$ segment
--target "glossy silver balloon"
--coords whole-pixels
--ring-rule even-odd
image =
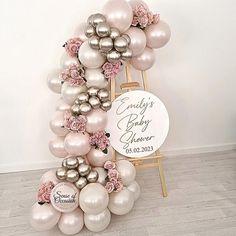
[[[77,157],[69,157],[65,159],[66,161],[66,167],[69,169],[74,169],[78,167],[79,163]]]
[[[81,208],[85,213],[90,214],[96,214],[100,213],[106,209],[108,205],[109,199],[108,193],[106,189],[100,184],[98,183],[91,183],[87,185],[81,190],[79,197],[79,203]]]
[[[89,43],[90,47],[97,50],[99,49],[99,37],[97,36],[91,36],[93,37],[89,38],[88,42],[89,40]]]
[[[110,110],[112,106],[112,102],[110,101],[105,101],[104,103],[103,101],[100,107],[102,110],[106,111]]]
[[[127,50],[126,51],[121,53],[121,56],[122,60],[126,61],[131,59],[133,54],[131,49],[127,48]]]
[[[117,28],[111,27],[110,38],[114,40],[116,38],[120,36],[120,32]]]
[[[77,98],[75,102],[77,104],[81,104],[87,102],[88,102],[89,96],[87,92],[83,93],[80,93]]]
[[[37,203],[36,203],[32,206],[30,214],[30,223],[33,228],[38,231],[46,231],[52,229],[58,222],[60,218],[61,214],[60,212],[55,209],[54,208],[51,204],[45,204],[41,205]]]
[[[112,63],[115,63],[119,61],[121,57],[121,54],[118,52],[114,50],[113,50],[109,52],[108,52],[107,56],[107,60]]]
[[[71,106],[66,103],[65,102],[61,97],[58,101],[56,108],[57,111],[64,111],[62,112],[70,110]]]
[[[100,89],[98,93],[98,98],[103,102],[107,101],[109,98],[109,93],[107,89]]]
[[[65,158],[62,162],[62,167],[67,168],[66,159],[68,158]]]
[[[56,137],[55,139],[50,141],[49,144],[49,149],[54,156],[62,158],[66,157],[68,153],[67,152],[65,149],[64,142],[64,137]]]
[[[95,170],[91,170],[90,172],[86,177],[88,181],[88,182],[93,183],[97,182],[98,178],[98,172]]]
[[[71,169],[73,170],[68,170],[67,173],[66,181],[67,179],[67,181],[72,183],[76,182],[79,178],[79,174],[78,171]]]
[[[95,14],[94,14],[92,18],[92,23],[95,28],[99,23],[107,22],[106,21],[106,20],[105,16],[99,13]]]
[[[85,177],[81,177],[75,182],[75,186],[79,189],[80,189],[84,188],[87,184],[88,181],[87,180]]]
[[[91,170],[91,166],[87,164],[81,164],[80,166],[79,164],[78,171],[80,175],[81,176],[85,176],[89,174]]]
[[[74,211],[66,213],[63,213],[58,223],[58,226],[60,230],[63,234],[70,235],[78,234],[82,229],[84,225],[84,216],[83,211],[79,208],[78,208],[74,210]]]
[[[61,71],[59,70],[55,70],[53,71],[48,75],[47,82],[48,86],[53,92],[61,94],[59,93],[61,93],[62,81],[60,77],[60,75]]]
[[[62,168],[58,168],[56,171],[56,175],[59,180],[65,180],[67,176],[67,169],[64,167],[60,167]]]
[[[124,34],[123,33],[122,37],[125,38],[128,44],[128,47],[130,45],[131,41],[130,37],[128,36],[130,35]]]
[[[107,171],[102,167],[97,167],[93,169],[96,170],[98,174],[98,178],[97,182],[104,186],[106,185],[107,181]]]
[[[88,103],[82,103],[79,107],[80,111],[82,115],[87,115],[92,109],[91,105]]]
[[[95,215],[93,214],[84,214],[84,219],[85,225],[87,228],[89,230],[93,232],[100,232],[106,229],[110,223],[111,218],[111,214],[109,210],[107,208],[102,212],[100,213]]]
[[[85,29],[85,33],[86,37],[90,38],[91,37],[95,35],[96,33],[95,28],[91,25],[87,25],[87,27]]]
[[[78,59],[76,57],[72,57],[67,53],[65,51],[61,58],[60,62],[61,66],[63,69],[67,69],[70,65],[77,64],[79,63]]]
[[[130,185],[126,186],[128,187],[126,188],[134,194],[134,200],[136,201],[140,196],[141,190],[139,184],[135,181],[133,181]]]
[[[87,87],[91,87],[94,86],[98,88],[104,88],[108,86],[108,80],[105,78],[101,68],[97,68],[99,69],[86,69],[85,74],[86,79],[87,81],[86,83]]]
[[[102,23],[97,24],[96,28],[96,32],[99,37],[107,37],[109,36],[111,31],[110,26],[109,24],[105,22],[100,22]]]
[[[54,115],[50,122],[50,127],[54,134],[55,134],[59,136],[65,136],[68,132],[69,134],[69,130],[65,128],[64,127],[64,113],[61,111],[57,111]]]
[[[71,108],[71,112],[75,115],[79,115],[80,113],[80,106],[76,104],[74,104]]]
[[[122,37],[117,37],[114,41],[114,45],[115,49],[119,52],[125,52],[127,49],[128,45],[128,41],[125,39],[127,38],[125,38],[121,36]]]
[[[106,52],[110,51],[113,47],[113,40],[111,38],[107,37],[105,38],[101,38],[99,43],[99,47],[102,52]]]
[[[89,98],[89,104],[93,107],[91,108],[96,109],[100,107],[101,103],[98,97],[94,96],[93,96]]]
[[[80,165],[81,164],[85,164],[86,162],[84,158],[80,156],[77,156],[78,164]]]
[[[86,41],[87,39],[87,38],[85,34],[85,30],[87,26],[87,23],[85,22],[82,23],[81,22],[75,30],[75,36],[80,38],[82,41]]]
[[[93,14],[89,16],[87,20],[87,24],[91,24],[92,26],[94,14]]]
[[[88,88],[87,92],[89,95],[90,96],[97,96],[99,91],[100,90],[96,87],[91,87],[89,88]]]
[[[112,192],[110,195],[110,197],[108,207],[110,211],[114,214],[119,215],[124,215],[130,212],[132,209],[134,205],[134,198],[133,193],[126,188],[124,188],[119,192]]]

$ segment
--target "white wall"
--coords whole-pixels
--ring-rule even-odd
[[[236,84],[235,80],[236,70],[235,65],[236,43],[236,5],[234,0],[167,0],[148,0],[150,8],[161,14],[161,18],[165,20],[170,24],[172,31],[172,38],[168,46],[160,50],[156,51],[157,61],[155,65],[149,72],[151,91],[159,96],[167,106],[171,120],[171,129],[163,149],[171,151],[182,152],[187,150],[196,151],[234,148],[236,141],[235,122],[236,118],[235,93]],[[58,67],[60,56],[63,51],[62,44],[73,35],[74,30],[79,23],[86,19],[90,13],[97,12],[105,1],[97,0],[40,0],[0,0],[0,56],[1,60],[0,73],[1,88],[0,99],[1,108],[0,161],[0,172],[39,168],[54,166],[57,159],[52,156],[48,149],[48,140],[53,136],[49,129],[48,123],[53,113],[58,96],[48,90],[46,84],[46,77],[49,71]]]

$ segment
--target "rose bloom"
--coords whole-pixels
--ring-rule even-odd
[[[43,183],[40,187],[38,191],[37,198],[38,202],[43,203],[50,203],[50,196],[51,192],[54,187],[54,185],[52,181],[48,181],[48,182]]]
[[[141,17],[147,15],[148,11],[145,7],[146,6],[141,5],[137,5],[135,8],[134,12],[136,16]]]
[[[160,19],[160,15],[158,14],[154,14],[153,19],[153,24],[157,24],[158,23]]]
[[[77,54],[81,45],[82,45],[83,41],[79,38],[74,38],[70,39],[66,42],[65,47],[66,50],[71,57],[75,57]]]
[[[112,169],[108,170],[108,178],[110,179],[115,178],[113,179],[118,179],[119,177],[119,172],[115,169]]]
[[[122,182],[118,181],[117,182],[115,185],[115,192],[119,192],[123,189],[123,185]]]
[[[107,193],[112,193],[114,191],[114,187],[115,188],[113,183],[111,182],[107,182],[105,186],[105,189],[109,192]]]
[[[114,162],[110,161],[106,161],[104,165],[104,168],[110,170],[111,169],[115,169],[116,165]]]
[[[145,28],[147,26],[148,22],[148,20],[149,20],[147,16],[145,16],[147,15],[143,16],[138,19],[139,21],[140,26],[143,28]]]

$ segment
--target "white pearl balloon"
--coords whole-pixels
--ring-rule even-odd
[[[63,111],[63,112],[71,109],[71,106],[69,104],[65,103],[65,101],[61,98],[60,98],[57,103],[56,108],[57,111]]]
[[[102,72],[102,69],[100,68],[96,69],[86,69],[85,73],[85,77],[87,81],[87,87],[91,87],[104,88],[108,86],[108,80],[107,80]]]
[[[102,167],[97,167],[93,169],[96,170],[98,174],[99,177],[98,178],[97,183],[99,183],[104,186],[106,185],[107,179],[106,181],[107,175],[107,171],[104,171],[106,170]]]
[[[120,176],[124,185],[126,186],[130,184],[135,180],[136,174],[136,170],[133,164],[126,160],[120,160],[116,163],[117,167],[117,170],[120,174]]]
[[[128,187],[126,188],[134,194],[134,199],[135,201],[140,197],[141,191],[139,184],[135,181],[133,181],[130,185],[126,186]]]
[[[81,86],[73,86],[68,83],[69,82],[64,82],[63,86],[62,87],[62,97],[65,102],[70,105],[72,105],[76,99],[79,94],[83,92],[86,92],[87,91],[87,87],[85,85]]]
[[[62,68],[65,69],[69,67],[70,65],[77,64],[79,63],[78,59],[76,57],[72,57],[67,53],[65,51],[63,55],[62,55],[60,63]]]
[[[61,94],[59,93],[61,93],[62,81],[60,77],[60,75],[61,71],[59,70],[55,70],[51,72],[48,76],[47,80],[48,86],[53,92]]]
[[[54,156],[62,158],[66,157],[68,154],[65,149],[64,142],[64,137],[56,137],[55,139],[50,141],[49,144],[49,149]]]
[[[107,208],[109,200],[108,192],[107,191],[101,184],[97,183],[91,183],[87,185],[81,190],[79,198],[79,203],[81,208],[85,213],[90,214],[97,214],[103,211]]]
[[[64,125],[64,112],[60,111],[57,111],[54,115],[50,122],[50,127],[53,132],[58,136],[64,136],[69,133],[69,130],[63,127]]]
[[[111,214],[109,210],[106,208],[105,210],[100,213],[95,215],[93,214],[84,214],[84,217],[85,225],[87,228],[89,230],[93,232],[100,232],[106,229],[110,223],[111,218]]]
[[[60,181],[56,176],[56,170],[49,170],[51,171],[46,171],[48,172],[44,173],[40,180],[40,184],[42,184],[46,182],[50,182],[49,181],[53,182],[54,185],[58,184]]]
[[[76,29],[75,32],[75,36],[80,38],[82,41],[86,41],[87,39],[87,38],[85,34],[85,30],[87,26],[87,23],[85,22],[81,23],[80,23]]]

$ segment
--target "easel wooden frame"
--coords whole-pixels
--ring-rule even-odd
[[[141,158],[129,158],[128,160],[134,164],[136,168],[148,168],[157,167],[159,171],[159,174],[161,186],[163,197],[167,197],[168,195],[166,185],[162,163],[162,159],[163,157],[160,152],[161,151],[157,150],[154,155]],[[112,101],[116,99],[119,95],[123,94],[125,91],[129,91],[137,89],[143,88],[143,90],[148,91],[148,82],[147,75],[146,71],[141,71],[142,82],[142,86],[141,87],[139,83],[132,80],[130,65],[131,64],[127,64],[125,69],[126,75],[126,82],[121,84],[120,88],[122,92],[116,92],[116,84],[115,79],[112,79],[110,84],[111,88],[111,99]],[[114,154],[113,159],[116,160],[116,152],[114,152]]]

